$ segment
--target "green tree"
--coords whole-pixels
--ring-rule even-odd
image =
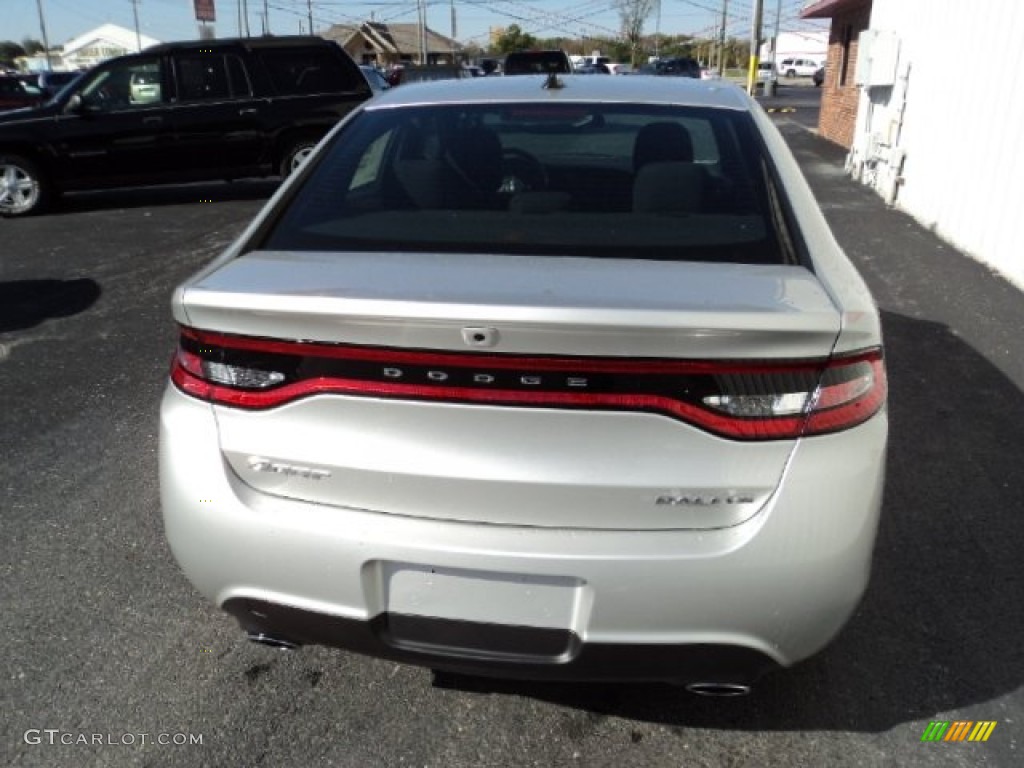
[[[640,66],[642,55],[643,27],[646,20],[654,10],[656,0],[615,0],[615,6],[619,13],[622,26],[622,34],[629,46],[631,63],[634,68]]]
[[[561,50],[570,51],[572,43],[563,37],[556,37],[554,38],[538,38],[536,41],[536,47],[545,50]]]
[[[633,49],[627,40],[612,40],[604,42],[600,50],[616,62],[632,62]]]
[[[745,70],[749,64],[750,52],[749,42],[730,37],[726,41],[724,51],[724,59],[723,70],[729,68],[739,68]]]
[[[497,38],[495,46],[498,52],[503,54],[518,51],[528,50],[537,47],[537,40],[532,35],[523,32],[518,25],[513,24],[506,28],[504,32]]]
[[[670,37],[663,40],[660,49],[662,52],[666,52],[675,57],[679,57],[699,59],[699,41],[694,39],[692,36],[683,34]]]
[[[0,67],[13,68],[15,58],[25,55],[25,51],[22,45],[11,41],[0,41]]]
[[[466,61],[475,62],[480,60],[485,55],[485,51],[477,44],[472,42],[465,45],[462,50],[460,58]]]
[[[27,37],[21,41],[21,45],[24,50],[26,55],[33,55],[45,52],[45,48],[41,41]]]

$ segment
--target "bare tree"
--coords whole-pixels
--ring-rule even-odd
[[[634,69],[640,66],[640,49],[642,41],[644,23],[653,11],[658,0],[615,0],[615,6],[619,13],[622,25],[623,34],[631,50],[631,60]]]

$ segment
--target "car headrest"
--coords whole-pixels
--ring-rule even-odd
[[[704,169],[700,165],[688,162],[661,162],[646,164],[639,170],[634,181],[633,194],[633,211],[640,213],[691,213],[700,211],[703,203],[705,181],[706,177]]]
[[[692,162],[694,158],[692,141],[689,133],[685,127],[675,122],[655,122],[644,126],[637,134],[634,145],[633,158],[634,172],[639,171],[644,165],[654,162]]]

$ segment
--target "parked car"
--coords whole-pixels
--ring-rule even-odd
[[[602,74],[609,75],[613,73],[608,65],[604,64],[581,64],[575,68],[574,72],[577,74]]]
[[[676,58],[664,59],[653,62],[654,74],[665,76],[675,76],[702,79],[702,68],[698,61],[692,58],[680,57]]]
[[[812,79],[815,86],[818,87],[822,86],[825,76],[825,67],[821,66],[816,70],[812,76]]]
[[[13,75],[0,75],[0,111],[12,110],[39,105],[46,100],[46,95],[36,86],[27,82],[21,77]]]
[[[814,73],[821,65],[819,61],[808,58],[787,58],[782,60],[778,67],[779,71],[787,78],[802,77],[812,77]]]
[[[553,72],[558,73],[571,73],[573,68],[567,53],[561,50],[532,50],[528,51],[511,52],[507,54],[504,62],[503,69],[505,75],[546,74]]]
[[[0,115],[0,195],[0,215],[19,216],[42,210],[56,195],[69,190],[234,178],[291,173],[338,120],[373,93],[354,61],[336,44],[313,36],[211,40],[163,44],[100,64],[39,109]]]
[[[564,76],[556,89],[540,78],[473,79],[393,89],[362,105],[336,128],[234,244],[174,292],[173,315],[181,334],[161,408],[160,493],[168,542],[185,574],[203,595],[237,618],[250,639],[278,647],[323,644],[456,672],[547,679],[673,680],[701,693],[742,694],[764,671],[793,664],[826,646],[852,614],[868,581],[882,491],[887,432],[886,379],[878,312],[862,279],[837,245],[800,169],[767,115],[742,90],[688,79]]]

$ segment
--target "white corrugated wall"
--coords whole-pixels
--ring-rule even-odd
[[[995,268],[1024,289],[1024,0],[874,0],[870,29],[894,33],[899,41],[899,71],[907,77],[893,88],[865,90],[861,98],[858,131],[891,139],[906,155],[896,204],[946,239]]]

